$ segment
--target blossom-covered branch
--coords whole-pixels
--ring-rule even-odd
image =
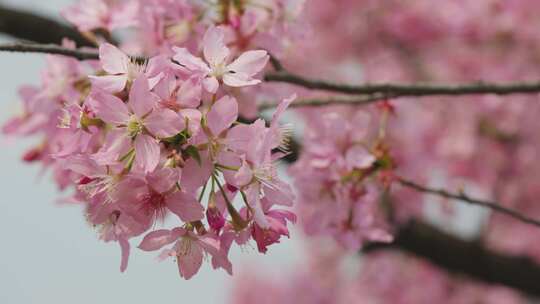
[[[536,226],[540,227],[540,221],[529,217],[515,210],[510,209],[503,206],[500,203],[483,200],[478,199],[470,197],[463,192],[455,193],[450,192],[444,189],[440,189],[432,188],[418,184],[412,181],[403,178],[399,178],[398,181],[401,185],[421,192],[440,196],[449,199],[453,199],[464,202],[469,204],[476,205],[488,208],[496,212],[502,213],[512,217],[522,222]]]
[[[540,82],[493,83],[489,82],[482,82],[458,85],[404,84],[373,84],[354,86],[307,79],[287,72],[265,74],[265,80],[296,84],[307,88],[334,91],[349,94],[364,94],[368,96],[348,97],[334,97],[318,99],[311,99],[299,100],[290,106],[295,107],[302,107],[336,105],[363,105],[373,103],[385,99],[412,96],[424,96],[447,95],[451,96],[483,94],[507,95],[514,94],[531,94],[540,93]],[[98,59],[98,53],[79,49],[72,49],[50,44],[43,45],[39,44],[11,43],[9,44],[0,44],[0,51],[44,53],[68,56],[79,60]],[[262,110],[276,106],[269,103],[261,105]]]

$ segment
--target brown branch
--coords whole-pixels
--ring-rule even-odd
[[[63,38],[67,38],[75,42],[77,46],[81,47],[86,46],[95,46],[92,42],[88,40],[75,29],[57,21],[38,14],[8,7],[0,4],[0,32],[19,39],[48,44],[52,43],[57,44],[61,44]]]
[[[432,226],[424,223],[412,221],[399,229],[395,236],[394,242],[390,244],[371,244],[364,248],[364,253],[382,249],[397,249],[411,253],[417,256],[428,260],[441,268],[451,272],[465,274],[475,279],[490,283],[506,285],[533,296],[540,296],[540,266],[527,257],[504,255],[488,249],[476,241],[464,241]]]
[[[497,83],[479,82],[467,84],[452,85],[440,84],[442,85],[428,84],[367,84],[358,86],[328,82],[320,80],[315,80],[306,78],[286,72],[279,72],[265,74],[265,80],[271,82],[280,82],[298,85],[307,88],[338,92],[346,94],[380,94],[393,95],[393,97],[418,96],[434,96],[438,95],[455,96],[467,95],[488,94],[504,95],[517,94],[540,93],[540,81],[532,82],[504,83]]]
[[[40,44],[18,43],[9,43],[5,44],[0,44],[0,51],[14,52],[25,53],[44,53],[49,54],[62,55],[72,57],[79,60],[86,60],[99,59],[99,55],[97,52],[78,49],[72,49],[66,48],[53,44]]]
[[[462,192],[458,193],[452,193],[444,189],[440,189],[430,188],[416,183],[402,178],[398,178],[398,182],[402,185],[420,192],[426,193],[443,197],[445,198],[458,200],[469,204],[481,206],[488,208],[496,212],[504,214],[514,218],[515,219],[525,223],[540,227],[540,221],[529,217],[515,210],[507,208],[503,206],[496,202],[492,202],[469,197],[468,195]]]

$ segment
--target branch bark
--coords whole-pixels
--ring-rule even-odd
[[[489,250],[477,242],[464,241],[425,223],[412,221],[401,227],[397,234],[393,243],[389,244],[371,244],[365,248],[364,252],[386,249],[398,249],[408,252],[425,259],[442,268],[457,273],[464,274],[481,281],[509,286],[530,295],[540,297],[540,266],[527,257],[509,256]]]
[[[57,21],[35,13],[8,7],[0,4],[0,32],[4,33],[13,37],[29,41],[48,44],[52,43],[57,44],[61,44],[63,38],[67,38],[75,42],[77,46],[82,47],[86,46],[90,47],[94,45],[83,36],[75,29]]]
[[[417,191],[442,197],[450,199],[454,199],[463,202],[488,208],[496,212],[504,214],[509,216],[521,222],[540,227],[540,221],[529,217],[515,210],[504,207],[500,203],[487,201],[474,198],[470,197],[466,194],[462,192],[458,193],[453,193],[448,191],[444,189],[438,189],[432,188],[418,184],[412,181],[407,180],[402,178],[398,178],[398,182],[402,185]]]
[[[496,83],[480,82],[465,84],[450,85],[442,84],[438,85],[434,84],[394,84],[390,83],[382,84],[368,84],[356,86],[353,85],[341,84],[306,78],[286,72],[277,72],[265,74],[265,80],[271,82],[280,82],[293,84],[307,88],[321,90],[350,94],[364,95],[381,94],[393,97],[391,98],[413,96],[434,96],[438,95],[453,96],[469,95],[488,94],[502,95],[540,93],[540,81],[530,82],[504,83]]]
[[[19,43],[10,43],[6,44],[0,44],[0,51],[14,52],[25,53],[42,53],[49,54],[62,55],[72,57],[79,60],[84,60],[99,59],[99,55],[97,52],[93,51],[74,49],[65,48],[55,44],[41,44]]]

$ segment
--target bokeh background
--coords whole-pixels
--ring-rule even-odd
[[[172,261],[156,262],[154,253],[144,253],[136,249],[137,242],[132,242],[133,249],[127,273],[119,273],[120,251],[117,244],[106,244],[97,240],[97,233],[86,223],[80,206],[60,204],[58,200],[68,195],[58,192],[49,175],[37,165],[28,165],[21,162],[21,156],[27,148],[32,146],[32,140],[12,139],[0,136],[0,303],[78,303],[181,303],[195,301],[199,303],[225,303],[232,280],[225,272],[212,270],[209,264],[204,265],[200,273],[187,282],[178,276],[176,265]],[[18,112],[20,105],[16,90],[21,84],[38,84],[40,71],[44,66],[44,55],[0,53],[0,124]],[[282,273],[290,273],[292,267],[302,256],[302,235],[297,229],[292,229],[292,240],[284,239],[281,244],[272,246],[266,256],[257,253],[255,248],[232,249],[231,258],[237,274],[252,267],[266,276],[280,276],[284,280]],[[450,222],[438,204],[426,204],[428,220],[465,238],[475,236],[483,219],[489,214],[488,210],[456,203],[455,215]],[[16,0],[4,1],[0,0],[0,4],[32,10],[59,19],[58,11],[73,1],[67,0]],[[468,189],[471,195],[483,195],[474,189]],[[299,125],[298,120],[292,118],[297,133]],[[358,258],[353,252],[351,262],[357,262]],[[0,43],[10,39],[0,36]],[[443,182],[435,177],[433,183]]]
[[[133,247],[128,270],[124,273],[119,273],[120,251],[117,244],[106,244],[98,240],[96,232],[86,223],[80,206],[59,204],[59,199],[68,195],[59,193],[47,172],[43,172],[39,165],[24,164],[20,159],[24,151],[32,146],[33,140],[12,139],[0,136],[0,303],[55,303],[59,304],[114,303],[198,303],[225,303],[228,289],[233,283],[225,272],[212,270],[209,264],[204,265],[200,273],[189,281],[181,279],[172,260],[157,263],[154,253],[144,253]],[[44,55],[0,53],[0,125],[19,111],[18,86],[25,84],[38,84],[40,71],[44,66]],[[256,249],[248,247],[230,252],[236,274],[249,267],[264,269],[270,275],[288,267],[299,255],[300,242],[294,238],[299,232],[293,231],[292,240],[285,239],[280,245],[272,246],[266,256],[256,253]],[[0,3],[15,7],[28,9],[60,19],[58,11],[73,1],[65,0],[9,0]],[[0,42],[10,41],[8,37],[0,36]],[[139,245],[132,241],[132,247]]]

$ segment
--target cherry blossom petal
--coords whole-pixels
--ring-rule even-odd
[[[140,249],[146,251],[153,251],[161,249],[164,246],[172,243],[178,239],[178,236],[174,234],[171,230],[162,229],[160,230],[156,230],[146,234],[142,241],[138,247]]]
[[[150,112],[156,104],[158,98],[152,93],[150,91],[147,77],[143,74],[142,74],[134,81],[129,94],[129,105],[137,116],[141,118]]]
[[[289,106],[296,98],[296,94],[294,94],[287,98],[285,99],[280,102],[273,115],[272,114],[271,126],[276,127],[280,118],[285,111]]]
[[[171,110],[167,109],[161,109],[153,112],[144,120],[144,124],[147,129],[155,136],[163,138],[173,136],[177,134],[182,131],[185,127],[185,122],[179,114]]]
[[[219,27],[211,26],[206,32],[203,38],[203,51],[205,59],[209,63],[211,67],[215,67],[223,64],[229,54],[229,50],[225,44],[224,39],[224,34],[223,29]]]
[[[253,211],[253,216],[254,220],[261,228],[265,229],[271,227],[265,215],[261,204],[260,193],[260,188],[259,183],[253,183],[249,188],[247,192],[247,196],[248,202],[251,207]]]
[[[145,173],[149,173],[155,169],[159,162],[160,156],[160,147],[158,141],[151,137],[147,135],[141,134],[136,137],[134,145],[136,154],[135,159],[135,164]]]
[[[94,76],[88,76],[93,86],[110,93],[116,93],[122,91],[125,87],[128,79],[126,74],[119,74],[121,75],[116,75]]]
[[[184,108],[195,108],[199,106],[201,101],[202,89],[201,80],[200,76],[194,75],[184,82],[180,87],[177,94],[177,99],[180,106]]]
[[[239,87],[255,85],[261,83],[261,80],[250,78],[252,77],[248,75],[243,73],[228,73],[224,75],[223,76],[223,82],[227,85],[233,87]]]
[[[131,146],[130,139],[124,134],[124,130],[118,130],[109,132],[106,137],[105,142],[99,151],[92,156],[92,158],[97,164],[102,165],[109,165],[116,164],[121,157],[127,153]]]
[[[127,269],[130,251],[130,245],[128,241],[124,238],[119,238],[119,240],[118,240],[121,250],[121,260],[120,271],[123,272]]]
[[[166,202],[168,208],[172,212],[178,216],[182,221],[186,222],[190,222],[200,220],[204,218],[204,208],[193,196],[182,191],[177,191],[167,197]]]
[[[187,160],[183,170],[186,172],[190,172],[190,174],[182,174],[180,184],[183,189],[190,193],[194,193],[207,182],[211,175],[213,169],[213,165],[210,160],[201,153],[202,162],[200,165],[196,159],[191,158]]]
[[[203,251],[201,247],[196,243],[192,243],[188,248],[189,248],[187,253],[177,255],[177,262],[180,276],[187,280],[193,277],[199,270],[202,265],[203,259]]]
[[[113,45],[108,43],[105,43],[99,46],[99,56],[101,64],[103,69],[110,74],[124,74],[128,72],[128,65],[130,61],[129,57],[119,49]]]
[[[202,81],[204,89],[208,92],[214,94],[216,93],[219,87],[219,83],[216,77],[207,77]]]
[[[272,180],[272,187],[264,187],[265,197],[273,204],[288,206],[292,206],[295,198],[295,196],[291,186],[283,181],[276,179]]]
[[[207,116],[208,126],[214,136],[220,135],[223,131],[227,129],[237,120],[238,116],[238,105],[235,98],[228,96],[224,96],[216,102],[208,113]]]
[[[95,111],[96,115],[106,122],[114,125],[118,125],[125,124],[129,120],[130,114],[129,110],[122,100],[115,96],[101,91],[93,91],[90,97],[89,103],[92,109]]]
[[[243,74],[249,77],[251,77],[260,72],[266,65],[269,59],[269,56],[267,52],[263,50],[257,50],[253,51],[248,51],[242,54],[235,60],[227,66],[227,70],[236,73]]]
[[[201,59],[193,55],[185,48],[172,47],[175,54],[172,58],[181,65],[191,71],[197,71],[201,72],[205,75],[209,73],[210,69],[206,63]]]
[[[253,177],[253,173],[247,162],[243,159],[242,165],[239,170],[238,170],[234,176],[236,183],[237,186],[241,187],[247,185],[252,181]]]
[[[171,168],[167,167],[166,168],[162,168],[156,170],[146,177],[148,184],[151,188],[160,193],[164,193],[170,190],[175,184],[179,179],[179,171],[175,168]]]

